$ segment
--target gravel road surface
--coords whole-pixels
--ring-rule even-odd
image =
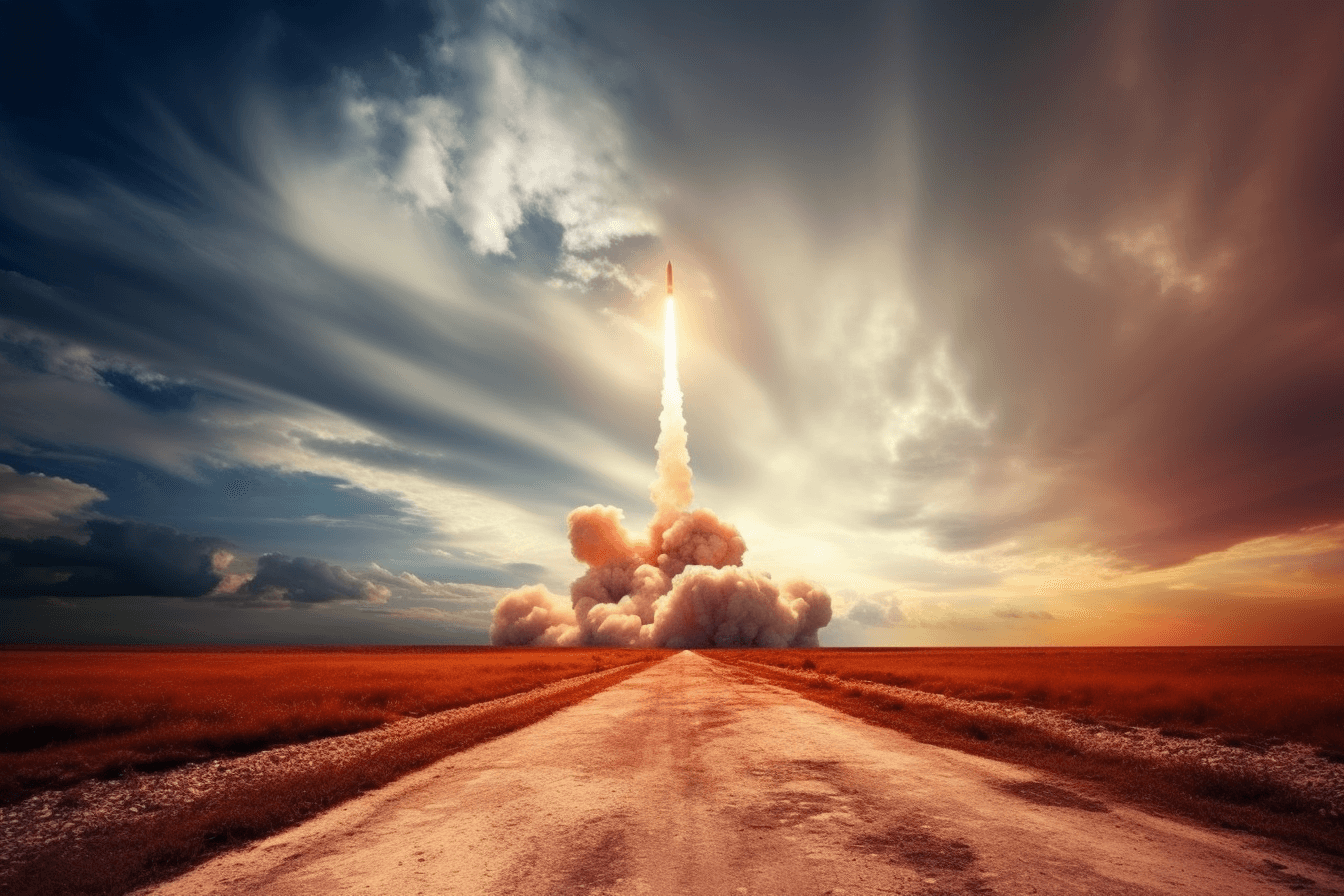
[[[472,748],[270,839],[222,856],[152,891],[156,894],[505,894],[702,894],[790,896],[794,894],[1245,894],[1344,893],[1344,878],[1253,837],[1205,829],[1096,799],[1070,785],[1022,768],[912,741],[896,732],[871,726],[687,651],[525,729]]]

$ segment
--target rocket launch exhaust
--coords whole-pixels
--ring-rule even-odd
[[[669,295],[665,304],[664,365],[664,391],[671,390],[676,394],[676,402],[680,404],[680,390],[677,371],[677,350],[675,304],[675,299]]]
[[[655,528],[674,519],[679,514],[688,510],[693,499],[692,474],[688,449],[686,423],[683,414],[683,398],[678,377],[675,300],[671,290],[671,262],[668,263],[669,289],[665,305],[664,332],[664,372],[659,436],[655,446],[657,454],[656,477],[650,488],[650,495],[661,520],[655,520]]]
[[[680,404],[680,389],[677,380],[676,353],[675,305],[673,295],[673,280],[672,265],[670,260],[667,265],[667,298],[665,303],[664,340],[664,406],[668,404],[667,393],[669,389],[674,390],[677,394],[676,402]]]
[[[831,620],[831,600],[824,590],[801,580],[778,585],[768,575],[741,566],[747,546],[737,529],[705,508],[692,510],[693,482],[677,361],[676,317],[671,262],[668,263],[664,326],[664,372],[655,479],[649,489],[655,513],[645,538],[638,538],[624,528],[621,509],[608,506],[580,506],[568,515],[572,555],[589,569],[571,584],[568,600],[539,585],[521,587],[502,598],[493,612],[491,642],[498,645],[717,647],[742,646],[789,647],[818,646],[818,631]]]

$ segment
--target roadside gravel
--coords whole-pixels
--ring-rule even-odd
[[[1344,764],[1331,762],[1317,755],[1318,749],[1291,741],[1264,745],[1230,746],[1211,736],[1193,737],[1164,735],[1161,729],[1129,726],[1103,721],[1083,720],[1063,712],[1015,704],[971,700],[809,671],[743,661],[743,665],[786,674],[807,681],[823,681],[838,689],[860,688],[866,695],[878,695],[909,704],[949,709],[983,718],[1009,721],[1039,729],[1071,743],[1082,753],[1122,756],[1147,763],[1197,764],[1265,776],[1319,807],[1320,815],[1337,819],[1344,811]]]
[[[0,808],[0,892],[11,873],[56,842],[76,849],[94,833],[130,824],[160,812],[188,810],[218,798],[221,794],[296,774],[337,768],[370,756],[392,744],[413,739],[436,729],[467,725],[501,709],[543,700],[608,677],[629,673],[626,667],[615,668],[570,678],[513,695],[419,717],[405,719],[363,732],[269,749],[252,754],[191,764],[159,773],[134,773],[112,780],[91,780],[66,789],[41,792],[19,803]]]

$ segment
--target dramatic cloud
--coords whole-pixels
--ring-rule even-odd
[[[300,603],[317,603],[338,600],[366,600],[372,602],[386,602],[388,593],[386,589],[359,579],[341,567],[318,560],[300,557],[291,558],[278,554],[264,554],[258,560],[256,574],[234,592],[240,596],[269,600],[288,600]]]
[[[404,618],[439,619],[461,619],[466,611],[486,607],[504,591],[504,588],[423,580],[409,572],[394,574],[375,563],[364,569],[349,569],[321,560],[270,553],[258,557],[255,574],[233,575],[220,584],[212,596],[227,600],[313,604],[347,601],[386,604],[393,598],[405,601],[431,599],[442,603],[438,608],[392,608],[387,612]]]
[[[426,59],[427,70],[401,82],[398,96],[378,93],[353,71],[343,75],[344,112],[357,154],[366,158],[394,192],[411,200],[419,209],[444,215],[460,227],[475,253],[512,255],[510,238],[531,217],[543,217],[561,227],[561,245],[570,256],[562,269],[581,275],[586,264],[573,254],[602,249],[623,238],[654,233],[656,228],[630,157],[625,124],[607,96],[600,68],[576,57],[562,37],[563,21],[546,7],[516,2],[489,3],[470,33],[450,32]],[[451,99],[413,89],[417,81],[471,85],[469,90]],[[612,263],[600,260],[595,264],[610,272]]]
[[[32,639],[152,630],[288,637],[484,640],[502,594],[538,582],[500,604],[509,638],[653,639],[658,612],[740,640],[801,637],[818,602],[771,581],[824,579],[836,602],[827,643],[1022,643],[1246,639],[1304,643],[1344,628],[1344,467],[1342,187],[1344,10],[1337,4],[791,4],[768,16],[751,3],[592,0],[298,4],[166,4],[128,30],[108,5],[0,3],[0,34],[22,34],[0,57],[0,560],[10,594],[165,594],[55,603],[42,629],[44,601],[10,601]],[[698,502],[660,468],[673,510],[635,514],[649,481],[662,264],[676,262]],[[160,555],[143,538],[149,526],[166,527]]]
[[[216,538],[188,535],[166,527],[140,523],[90,520],[84,523],[89,535],[84,543],[60,537],[50,537],[33,540],[0,539],[0,580],[6,596],[20,597],[29,596],[88,597],[118,595],[199,597],[212,592],[223,580],[223,571],[232,559],[228,543]]]
[[[984,156],[953,150],[962,123],[949,111],[927,136],[947,160],[931,167],[930,201],[949,209],[942,226],[925,231],[922,270],[923,315],[945,328],[976,403],[994,410],[991,440],[999,446],[986,460],[981,510],[929,520],[943,546],[959,551],[1003,541],[1053,521],[1069,520],[1065,537],[1101,548],[1135,565],[1167,566],[1256,537],[1338,520],[1344,501],[1344,474],[1336,460],[1344,451],[1344,368],[1339,363],[1344,312],[1336,298],[1344,284],[1344,259],[1337,250],[1342,194],[1337,166],[1344,142],[1334,111],[1344,105],[1344,11],[1334,4],[1307,4],[1280,10],[1241,4],[1206,11],[1166,3],[1116,6],[1084,23],[1037,72],[962,82],[944,102],[976,108],[994,104],[1023,123],[1009,142]],[[978,202],[964,191],[993,180],[994,202]],[[992,486],[1013,479],[1026,488],[1006,501]],[[1013,469],[1045,472],[1034,484]]]
[[[60,537],[77,540],[87,505],[106,499],[106,495],[91,486],[58,477],[47,476],[41,473],[19,474],[11,467],[0,464],[0,537],[27,540],[44,537]]]
[[[502,588],[424,580],[407,571],[397,576],[376,564],[354,572],[323,560],[270,553],[259,556],[254,573],[237,572],[236,546],[221,538],[188,534],[168,527],[127,521],[88,518],[87,505],[108,497],[85,483],[35,473],[23,475],[0,464],[0,594],[9,597],[99,597],[150,596],[204,598],[262,605],[304,605],[349,601],[384,604],[393,596],[403,600],[430,599],[450,604],[456,612],[437,611],[458,621],[497,598]]]

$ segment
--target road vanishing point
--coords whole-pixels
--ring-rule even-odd
[[[1327,869],[1248,835],[1213,830],[1097,799],[1030,769],[915,742],[899,732],[872,726],[700,655],[684,652],[529,727],[473,747],[277,835],[223,855],[145,893],[167,896],[214,894],[362,894],[504,896],[707,894],[711,896],[865,896],[869,894],[1218,894],[1344,893],[1344,881]]]

